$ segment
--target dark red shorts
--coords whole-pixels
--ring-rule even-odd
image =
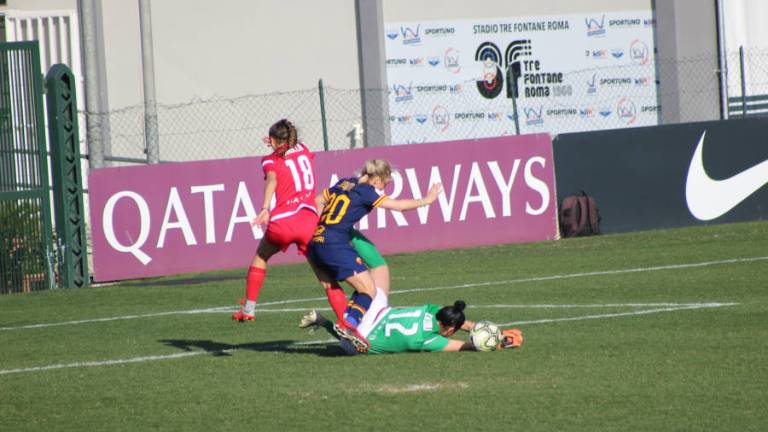
[[[302,209],[295,215],[269,222],[265,234],[265,238],[271,243],[279,247],[284,253],[291,244],[296,244],[299,254],[306,255],[308,245],[315,231],[319,218],[317,214],[310,210],[306,209]]]

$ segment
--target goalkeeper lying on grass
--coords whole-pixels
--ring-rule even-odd
[[[475,323],[466,319],[463,311],[467,305],[462,300],[456,301],[453,306],[443,306],[428,304],[420,307],[402,308],[389,308],[387,294],[378,289],[374,301],[357,330],[371,343],[369,353],[376,354],[413,351],[448,352],[477,350],[472,343],[450,338],[456,331],[463,330],[468,332],[474,327]],[[302,318],[300,328],[322,327],[338,338],[333,329],[333,321],[328,320],[314,310]],[[523,344],[522,332],[518,329],[502,330],[501,342],[495,349],[514,348]],[[339,339],[346,354],[355,355],[358,351],[345,339]]]

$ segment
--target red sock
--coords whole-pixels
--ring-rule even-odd
[[[338,319],[342,319],[345,310],[347,305],[347,301],[343,289],[338,284],[334,284],[326,289],[326,294],[328,301],[332,308]]]
[[[256,301],[265,278],[266,270],[254,266],[250,266],[247,274],[246,293],[246,299],[250,301]]]

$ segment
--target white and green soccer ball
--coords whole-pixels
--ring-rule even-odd
[[[479,351],[486,352],[495,350],[502,340],[501,328],[489,321],[478,321],[470,332],[470,340],[474,347]]]

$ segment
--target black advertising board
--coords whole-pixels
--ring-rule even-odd
[[[583,190],[596,198],[602,218],[601,227],[603,232],[619,232],[765,219],[768,215],[768,118],[694,123],[559,135],[553,142],[558,202],[571,193]]]

